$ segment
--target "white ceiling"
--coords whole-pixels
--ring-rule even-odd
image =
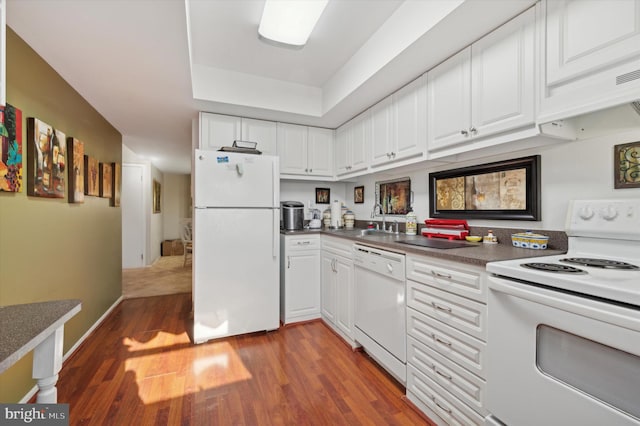
[[[462,48],[533,4],[535,0],[331,0],[307,44],[302,50],[281,49],[264,43],[257,38],[257,29],[264,0],[7,0],[7,24],[37,52],[123,135],[123,142],[137,154],[151,160],[162,172],[189,173],[192,121],[200,110],[334,128],[338,126]]]

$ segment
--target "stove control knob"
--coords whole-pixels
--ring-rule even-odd
[[[583,206],[585,207],[580,208],[578,212],[580,218],[584,220],[588,220],[592,218],[594,216],[594,212],[592,208],[588,206]]]
[[[602,209],[600,212],[601,217],[607,221],[611,221],[615,219],[618,215],[618,211],[615,207],[610,205]]]

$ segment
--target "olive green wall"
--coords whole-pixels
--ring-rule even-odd
[[[48,199],[26,196],[27,167],[26,117],[36,117],[85,143],[85,153],[95,157],[101,162],[121,162],[122,135],[111,125],[16,34],[7,26],[6,60],[7,64],[7,102],[22,110],[24,123],[23,140],[23,193],[0,193],[0,306],[58,299],[76,298],[82,300],[82,310],[65,325],[64,353],[70,349],[121,295],[122,280],[121,265],[121,208],[109,207],[109,199],[86,196],[84,204],[69,204],[67,199]],[[0,402],[17,402],[36,384],[31,378],[31,354],[0,375]],[[82,62],[91,58],[77,58],[77,66],[82,67]],[[101,76],[93,76],[99,85]]]

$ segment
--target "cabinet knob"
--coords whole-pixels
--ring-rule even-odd
[[[477,129],[475,127],[471,127],[469,130],[471,134],[475,135],[476,133],[477,135]]]
[[[396,157],[396,153],[394,152],[391,153],[392,158],[395,158]]]
[[[309,173],[312,173],[313,170],[311,169],[309,169]]]
[[[461,130],[460,134],[461,133],[463,136],[467,137],[465,136],[468,136],[468,131],[466,130]]]
[[[309,171],[309,169],[306,168],[305,171],[307,174]]]

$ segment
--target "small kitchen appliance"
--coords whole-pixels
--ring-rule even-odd
[[[286,201],[282,203],[283,225],[283,229],[288,231],[295,230],[302,230],[304,225],[304,204],[300,202],[294,201]]]
[[[469,233],[469,228],[466,220],[446,219],[426,219],[425,221],[426,227],[421,230],[422,235],[431,238],[433,237],[438,238],[446,238],[450,240],[457,240],[464,239]]]

